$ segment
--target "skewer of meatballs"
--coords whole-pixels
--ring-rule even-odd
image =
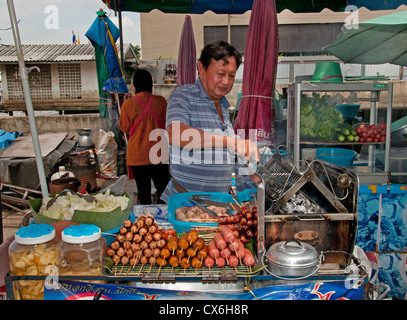
[[[186,270],[190,268],[195,269],[195,275],[204,266],[208,268],[215,266],[222,268],[226,265],[236,269],[239,264],[243,264],[250,267],[254,265],[254,259],[250,251],[244,248],[244,244],[239,240],[228,226],[221,226],[220,231],[215,234],[212,241],[207,245],[205,239],[199,236],[198,230],[193,229],[179,237],[174,229],[159,229],[157,224],[153,216],[141,216],[133,223],[129,220],[125,220],[122,227],[119,229],[119,233],[107,249],[107,255],[112,258],[114,265],[114,275],[121,274],[127,266],[126,277],[133,269],[139,277],[142,271],[150,273],[153,266],[158,266],[158,275],[161,271],[161,268],[167,265],[171,266],[171,273],[176,268],[182,268],[185,274]],[[117,266],[121,264],[120,268]]]

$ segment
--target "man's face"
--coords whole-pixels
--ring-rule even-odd
[[[222,59],[217,61],[212,59],[210,64],[206,70],[200,61],[198,64],[198,69],[201,82],[210,99],[214,100],[218,100],[230,92],[234,84],[237,66],[236,61],[234,57],[230,57],[227,59],[229,63],[225,63]]]

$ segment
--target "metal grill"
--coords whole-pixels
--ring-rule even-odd
[[[264,181],[265,187],[265,208],[268,213],[273,213],[277,211],[279,207],[278,199],[279,201],[284,195],[302,176],[294,165],[293,166],[283,159],[279,152],[275,152],[271,158],[267,162],[264,166],[258,166],[257,173],[261,175]]]
[[[116,276],[120,277],[127,276],[140,276],[143,274],[147,274],[170,273],[179,276],[200,276],[208,274],[220,274],[229,273],[238,275],[243,276],[252,275],[259,272],[257,269],[251,271],[249,267],[245,265],[240,265],[236,266],[236,269],[225,265],[225,267],[221,268],[215,266],[209,269],[205,267],[195,269],[191,267],[184,269],[181,267],[177,267],[173,268],[169,265],[163,266],[161,268],[157,265],[146,264],[144,265],[139,264],[133,267],[129,264],[124,265],[120,263],[117,265],[113,265],[112,269],[107,271],[106,275],[111,276]]]

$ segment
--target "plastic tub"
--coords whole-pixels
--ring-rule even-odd
[[[318,159],[335,164],[341,166],[347,167],[348,166],[352,166],[354,160],[358,154],[355,151],[347,149],[339,148],[317,148],[317,159]]]
[[[341,112],[344,119],[354,119],[357,115],[359,111],[360,107],[360,104],[337,104],[339,105],[335,105],[335,110]]]
[[[225,203],[234,202],[232,194],[222,193],[202,193],[196,192],[194,193],[179,193],[171,195],[168,202],[168,221],[174,226],[174,230],[178,233],[182,233],[191,229],[191,226],[195,226],[216,227],[218,226],[217,222],[213,223],[206,222],[202,223],[182,221],[177,220],[175,214],[175,210],[181,207],[185,203],[189,202],[189,198],[194,195],[197,195],[204,199]]]

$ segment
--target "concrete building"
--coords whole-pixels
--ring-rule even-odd
[[[94,48],[91,44],[55,44],[51,45],[22,45],[26,67],[30,70],[29,77],[30,89],[34,110],[85,111],[99,111],[99,97]],[[0,72],[2,76],[2,97],[4,110],[10,113],[26,109],[16,53],[15,46],[0,46]],[[131,44],[124,44],[125,64],[137,64],[138,60]]]
[[[279,53],[278,66],[276,78],[276,89],[281,93],[286,86],[300,78],[312,75],[315,69],[316,63],[320,61],[340,61],[336,58],[324,52],[323,47],[334,41],[339,34],[344,24],[362,22],[380,16],[399,11],[407,10],[407,6],[403,5],[396,10],[385,10],[371,11],[363,7],[353,12],[334,12],[326,8],[318,13],[293,13],[289,10],[285,10],[278,14],[279,30]],[[150,71],[154,74],[156,84],[163,84],[164,64],[177,62],[178,50],[185,14],[175,14],[163,13],[158,10],[154,10],[149,13],[140,13],[142,64],[147,62]],[[251,11],[247,11],[245,14],[221,15],[209,11],[201,15],[190,14],[192,21],[196,44],[196,54],[198,58],[201,50],[207,43],[220,39],[228,41],[235,46],[243,55]],[[378,74],[383,75],[396,82],[395,91],[399,94],[394,102],[394,107],[406,108],[405,90],[406,86],[407,72],[404,67],[389,64],[375,65],[345,64],[341,62],[342,76],[373,76]],[[244,67],[244,56],[243,62],[236,75],[236,84],[228,96],[229,102],[234,106],[237,101],[237,94],[241,89],[241,83]],[[152,67],[154,59],[160,59],[158,63]]]

